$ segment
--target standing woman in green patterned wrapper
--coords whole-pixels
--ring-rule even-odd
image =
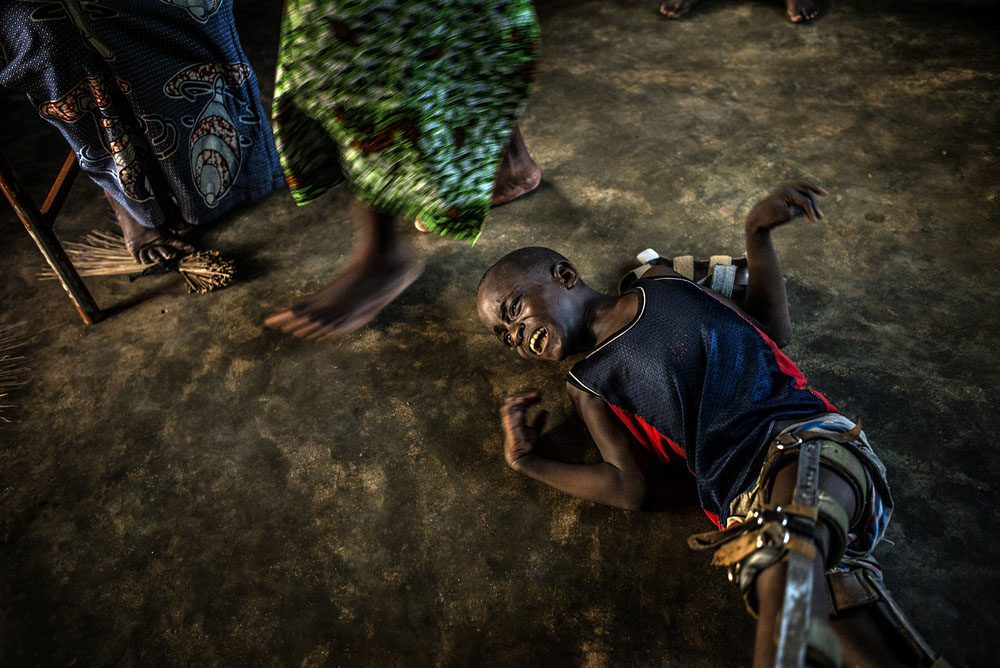
[[[538,40],[537,22],[530,1],[441,0],[437,2],[335,2],[327,0],[286,0],[274,103],[275,136],[286,178],[297,203],[306,204],[345,179],[357,201],[352,214],[357,228],[353,256],[331,283],[293,307],[269,318],[265,324],[299,335],[317,338],[346,334],[366,324],[420,275],[422,264],[402,242],[396,227],[399,220],[415,222],[440,235],[470,242],[477,240],[490,208],[533,190],[540,181],[540,170],[530,157],[515,122],[533,83]]]

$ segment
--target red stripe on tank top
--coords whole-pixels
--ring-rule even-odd
[[[639,416],[611,404],[608,404],[612,411],[629,430],[643,448],[650,452],[656,459],[662,462],[674,462],[679,457],[686,461],[686,453],[683,447],[659,431]],[[703,509],[708,518],[720,529],[724,528],[715,514]]]
[[[613,405],[608,404],[612,411],[629,430],[642,446],[662,462],[671,462],[676,461],[677,457],[686,458],[686,453],[683,447],[659,431],[639,416]]]

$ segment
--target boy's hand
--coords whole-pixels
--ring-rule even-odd
[[[542,430],[547,415],[545,411],[540,412],[533,425],[528,425],[526,416],[529,408],[541,399],[541,391],[530,389],[509,395],[501,410],[501,417],[504,434],[504,452],[506,461],[510,467],[516,471],[520,469],[523,457],[531,454]]]
[[[749,234],[756,231],[767,230],[788,222],[798,216],[804,214],[813,222],[824,217],[816,201],[816,195],[825,195],[826,191],[816,184],[806,181],[794,181],[779,188],[753,207],[746,220],[746,232]]]

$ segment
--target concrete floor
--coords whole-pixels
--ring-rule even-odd
[[[346,339],[321,346],[265,330],[261,319],[326,282],[351,247],[344,190],[299,209],[284,190],[210,229],[203,243],[238,259],[243,277],[228,290],[189,296],[175,277],[88,280],[100,305],[123,307],[102,323],[85,328],[56,283],[36,281],[42,259],[9,209],[0,206],[0,323],[27,321],[32,332],[32,383],[17,395],[19,421],[0,430],[0,666],[120,665],[485,666],[746,666],[753,625],[725,576],[684,545],[687,534],[710,528],[698,509],[680,502],[660,512],[628,513],[574,500],[509,472],[502,459],[496,411],[504,394],[530,384],[544,389],[554,431],[548,447],[563,457],[589,461],[596,456],[561,389],[566,365],[536,365],[507,356],[476,320],[473,291],[484,268],[506,251],[528,244],[550,245],[573,257],[594,286],[610,289],[634,252],[647,246],[699,255],[742,252],[741,220],[755,200],[786,179],[807,175],[830,189],[822,223],[797,222],[777,233],[797,332],[789,351],[812,382],[848,415],[860,417],[887,465],[898,508],[879,554],[890,587],[927,637],[956,666],[998,666],[1000,480],[994,395],[1000,382],[997,352],[998,161],[998,11],[985,2],[838,0],[812,26],[791,26],[779,0],[706,0],[684,23],[662,20],[655,0],[538,2],[543,37],[540,82],[521,126],[545,179],[537,193],[495,211],[476,247],[407,232],[428,261],[426,274],[371,325]],[[0,142],[37,193],[66,152],[60,138],[16,95],[4,93]],[[277,3],[242,0],[237,7],[243,38],[269,99],[276,47]],[[65,240],[112,223],[98,189],[85,179],[75,188],[57,229]]]

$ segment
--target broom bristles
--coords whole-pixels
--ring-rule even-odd
[[[22,387],[28,382],[26,374],[29,369],[25,366],[27,359],[21,349],[29,343],[24,335],[25,323],[21,322],[10,326],[0,326],[0,399],[7,397],[11,391]],[[2,414],[6,409],[15,408],[16,404],[0,403],[0,422],[9,423],[11,419]]]
[[[124,237],[119,233],[94,229],[79,241],[65,243],[63,247],[80,276],[135,275],[143,270],[124,245]],[[235,263],[224,258],[216,251],[209,250],[192,253],[180,259],[175,267],[184,279],[189,291],[203,293],[230,285],[236,277]],[[41,280],[52,280],[57,278],[51,267],[47,267],[38,274]]]

